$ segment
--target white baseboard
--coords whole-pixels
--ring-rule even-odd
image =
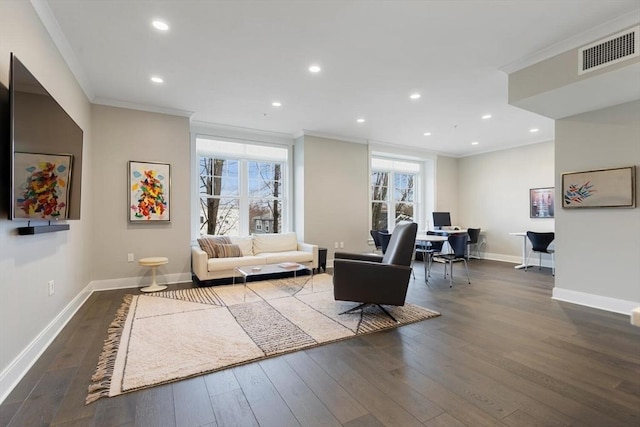
[[[633,309],[640,306],[640,302],[635,302],[597,295],[571,290],[555,287],[552,294],[552,299],[571,303],[598,309],[613,312],[630,316]]]
[[[117,279],[91,281],[40,333],[0,374],[0,404],[1,404],[65,326],[90,296],[93,292],[113,289],[134,288],[148,286],[150,281],[148,276]],[[175,273],[173,274],[165,274],[157,278],[159,284],[169,284],[191,282],[191,273]]]
[[[115,289],[134,288],[149,286],[151,281],[149,277],[130,277],[128,278],[124,278],[100,280],[95,280],[90,283],[90,285],[94,291],[102,291]],[[159,285],[168,284],[172,284],[190,282],[192,281],[191,272],[187,273],[179,273],[165,274],[156,278]]]
[[[9,394],[57,336],[69,321],[86,301],[92,293],[91,285],[87,285],[38,335],[0,374],[0,404],[6,399]]]

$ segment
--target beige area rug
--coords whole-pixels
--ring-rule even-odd
[[[112,396],[211,372],[277,355],[395,327],[437,316],[440,314],[412,304],[400,307],[384,306],[399,322],[394,322],[377,307],[373,306],[351,314],[337,315],[357,304],[352,302],[334,301],[332,277],[327,274],[294,278],[250,282],[246,288],[242,285],[195,288],[138,295],[127,295],[112,324],[86,399],[87,404],[103,397]]]

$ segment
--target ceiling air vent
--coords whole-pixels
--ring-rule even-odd
[[[579,65],[578,74],[582,74],[596,70],[628,59],[640,55],[640,26],[630,29],[598,41],[579,49]]]

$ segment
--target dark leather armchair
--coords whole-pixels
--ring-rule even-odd
[[[362,304],[344,312],[345,313],[361,309],[367,305],[377,305],[388,315],[393,318],[380,304],[403,306],[404,305],[411,273],[411,266],[417,230],[417,223],[402,221],[396,225],[384,256],[369,254],[358,254],[339,252],[335,253],[333,281],[334,287],[334,298],[338,300],[358,302]]]

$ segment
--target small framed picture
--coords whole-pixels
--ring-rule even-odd
[[[160,221],[169,222],[171,206],[170,201],[171,182],[170,173],[171,173],[170,164],[152,162],[130,161],[128,166],[129,202],[129,222],[156,222]]]
[[[554,187],[547,187],[543,188],[536,188],[530,189],[530,218],[554,218]]]

